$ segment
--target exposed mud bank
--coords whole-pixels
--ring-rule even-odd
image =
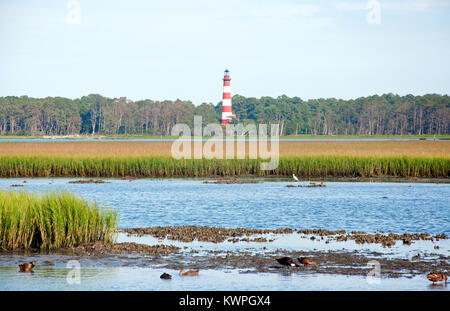
[[[369,234],[362,232],[347,232],[343,230],[301,229],[282,228],[278,229],[260,229],[181,226],[179,227],[160,227],[123,229],[124,235],[141,236],[150,235],[159,239],[168,239],[164,242],[155,240],[153,244],[141,244],[133,242],[106,244],[100,242],[84,244],[64,249],[54,249],[48,252],[36,250],[25,252],[20,250],[13,252],[0,251],[0,266],[16,266],[23,262],[36,261],[37,266],[65,266],[69,260],[79,260],[83,267],[141,267],[178,270],[184,269],[217,270],[237,269],[241,273],[257,273],[261,272],[280,273],[309,273],[366,276],[374,267],[367,264],[374,259],[379,265],[382,277],[394,278],[399,277],[410,277],[439,271],[447,273],[450,269],[450,258],[445,251],[437,253],[431,249],[420,251],[421,255],[404,254],[404,248],[410,248],[408,241],[422,240],[431,241],[448,238],[445,234],[432,236],[424,233],[385,234],[381,233]],[[319,249],[306,250],[302,241],[296,249],[274,248],[270,249],[269,244],[264,244],[259,247],[247,248],[247,242],[255,242],[268,243],[272,242],[271,237],[284,239],[289,234],[298,236],[298,240],[315,239],[322,240],[333,239],[338,243],[333,250]],[[344,249],[337,245],[349,238],[357,243],[381,243],[401,241],[403,249],[393,257],[390,249],[385,251],[371,249],[364,251]],[[285,256],[293,258],[297,262],[298,257],[308,257],[318,263],[318,267],[283,268],[275,259]],[[215,243],[214,249],[207,249],[195,240]],[[239,248],[230,250],[229,242],[240,243]],[[166,241],[171,239],[175,245],[181,241],[188,244],[175,246]],[[264,236],[257,235],[268,234]]]
[[[272,230],[266,229],[258,229],[238,228],[232,229],[228,228],[196,226],[174,226],[170,227],[156,227],[140,228],[122,229],[123,232],[140,236],[145,235],[150,235],[154,237],[162,239],[167,238],[167,239],[185,242],[191,242],[195,240],[206,242],[221,243],[228,239],[233,239],[237,237],[249,236],[259,234],[275,233],[276,234],[293,233],[294,231],[288,228]]]
[[[98,179],[100,180],[96,180],[91,179],[87,180],[82,180],[70,181],[67,183],[72,184],[96,184],[111,183]]]
[[[207,184],[252,184],[263,183],[263,181],[262,180],[248,179],[243,179],[233,178],[229,179],[225,178],[220,178],[222,179],[217,179],[213,181],[205,181],[202,183]]]
[[[350,275],[366,275],[374,266],[368,266],[368,261],[375,260],[380,264],[380,268],[383,274],[390,277],[397,277],[407,275],[413,275],[427,273],[431,271],[448,271],[450,268],[449,257],[442,256],[434,260],[423,260],[397,259],[384,258],[381,254],[375,252],[366,255],[358,254],[357,252],[327,251],[304,252],[300,251],[296,252],[281,251],[262,254],[254,254],[242,252],[236,253],[230,252],[225,254],[218,252],[210,252],[210,256],[197,256],[191,267],[201,269],[211,269],[226,268],[239,269],[249,272],[310,271],[314,273],[339,274]],[[291,257],[297,262],[297,258],[302,257],[308,257],[318,263],[318,268],[313,266],[294,268],[285,268],[278,264],[276,259],[284,256]],[[169,263],[167,267],[173,269],[180,269],[182,265]]]
[[[99,242],[94,243],[84,244],[68,249],[62,249],[52,251],[62,253],[66,252],[69,254],[71,253],[77,255],[95,255],[97,256],[107,254],[136,254],[159,255],[165,255],[173,253],[178,251],[179,247],[174,246],[170,245],[148,245],[129,242],[122,243],[106,244]]]
[[[136,254],[159,255],[167,255],[178,251],[180,248],[172,245],[147,245],[130,242],[109,244],[100,242],[96,242],[94,243],[87,243],[78,245],[73,247],[63,248],[57,248],[46,251],[37,249],[25,250],[20,249],[13,251],[0,250],[0,257],[6,254],[29,255],[35,255],[40,254],[47,255],[57,255],[96,256],[126,254]]]
[[[450,268],[450,257],[443,256],[433,259],[412,259],[386,258],[381,254],[375,252],[363,255],[356,252],[333,251],[291,252],[284,250],[261,254],[244,251],[231,251],[227,252],[215,251],[207,251],[200,254],[196,252],[184,252],[170,253],[175,249],[153,248],[144,253],[140,253],[140,247],[130,246],[121,247],[116,253],[112,253],[117,250],[93,250],[88,247],[81,248],[75,253],[66,252],[49,254],[35,253],[22,254],[0,253],[0,266],[16,266],[20,263],[31,260],[36,261],[36,267],[51,266],[65,266],[69,260],[75,259],[80,261],[82,267],[141,267],[178,270],[184,269],[215,270],[223,270],[236,269],[243,273],[258,273],[262,272],[279,273],[309,273],[347,275],[359,275],[366,276],[369,271],[373,270],[373,266],[368,266],[369,261],[375,261],[379,263],[382,277],[394,278],[399,277],[410,277],[416,275],[424,275],[433,271],[449,272]],[[318,263],[318,267],[311,266],[295,268],[285,268],[278,264],[276,258],[284,256],[292,257],[296,262],[298,257],[309,257]],[[125,249],[132,252],[127,254],[121,252]]]
[[[136,236],[150,235],[157,238],[173,240],[185,242],[191,242],[195,240],[207,242],[220,243],[226,240],[233,242],[242,241],[267,242],[267,238],[259,238],[251,240],[247,238],[239,239],[238,238],[261,234],[283,234],[298,233],[302,238],[306,235],[311,235],[310,240],[326,238],[328,242],[332,240],[339,241],[343,241],[354,240],[357,244],[372,243],[378,243],[385,247],[394,246],[397,241],[402,241],[403,244],[410,245],[416,240],[426,240],[435,241],[448,238],[446,234],[441,234],[433,236],[427,233],[408,233],[398,234],[390,233],[386,234],[382,232],[376,233],[369,233],[353,231],[349,232],[342,230],[333,231],[321,229],[301,229],[281,228],[273,230],[269,229],[228,228],[212,227],[186,226],[172,226],[168,227],[159,227],[137,228],[123,229],[122,231],[130,235],[138,235]]]
[[[300,188],[311,188],[322,187],[326,187],[326,185],[321,182],[320,184],[313,183],[311,182],[310,184],[306,185],[294,185],[290,184],[286,185],[286,187],[291,188],[299,187]]]

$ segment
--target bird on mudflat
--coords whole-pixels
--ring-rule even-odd
[[[289,257],[284,257],[276,259],[277,261],[277,262],[286,267],[299,267],[299,265],[295,263],[293,259]]]
[[[447,284],[447,275],[443,273],[432,272],[427,275],[427,278],[428,280],[433,282],[433,285],[436,282],[445,281],[445,284]]]
[[[18,266],[20,270],[20,272],[32,272],[32,270],[35,266],[35,262],[33,260],[32,262],[26,263],[25,263],[18,265]]]
[[[299,258],[298,259],[299,263],[303,265],[303,266],[312,265],[313,265],[317,267],[318,265],[318,264],[309,258],[301,257]]]
[[[195,276],[199,275],[199,270],[191,270],[185,271],[183,268],[179,273],[180,276]]]
[[[293,179],[297,182],[299,182],[299,180],[295,174],[293,174]]]

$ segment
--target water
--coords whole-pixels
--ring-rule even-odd
[[[293,182],[268,181],[256,184],[203,184],[204,179],[142,179],[131,181],[105,178],[106,184],[68,184],[80,178],[34,178],[30,179],[0,179],[0,189],[19,191],[26,190],[40,193],[52,190],[65,190],[73,192],[88,200],[95,200],[102,205],[119,209],[120,228],[179,225],[261,228],[276,228],[280,227],[338,229],[373,232],[380,230],[401,233],[405,232],[450,233],[450,184],[414,183],[326,182],[325,188],[286,188]],[[443,285],[434,286],[422,275],[390,278],[382,273],[380,283],[369,283],[364,276],[332,275],[309,271],[254,273],[237,269],[201,270],[199,277],[179,277],[176,270],[164,269],[148,260],[149,264],[128,266],[120,260],[94,257],[76,257],[56,255],[34,255],[31,259],[23,255],[0,254],[0,290],[191,290],[195,291],[212,290],[449,290]],[[157,244],[172,244],[181,247],[180,256],[188,256],[190,250],[196,250],[200,256],[212,251],[222,252],[231,251],[262,255],[281,249],[292,251],[300,249],[304,251],[354,251],[360,254],[381,253],[384,258],[410,258],[419,252],[429,261],[439,260],[439,256],[448,256],[450,251],[450,240],[428,241],[415,241],[410,247],[399,242],[392,248],[384,248],[378,244],[357,244],[353,241],[341,242],[309,239],[298,234],[266,235],[275,241],[269,243],[245,242],[234,243],[230,242],[216,243],[194,241],[189,243],[170,240],[160,240],[151,236],[135,237],[120,233],[116,242],[134,242],[152,245]],[[67,277],[72,270],[65,265],[72,259],[81,260],[80,284],[68,284]],[[38,263],[33,274],[19,273],[16,264],[35,259]],[[172,274],[173,280],[162,280],[158,277],[164,272]],[[24,184],[19,188],[10,188],[11,184]]]
[[[262,228],[272,229],[284,227],[297,228],[317,228],[337,230],[376,232],[380,230],[398,233],[411,232],[424,232],[434,234],[445,233],[450,236],[450,184],[414,183],[327,182],[325,188],[286,188],[292,182],[267,182],[255,184],[203,184],[203,179],[141,179],[132,181],[112,179],[104,179],[111,183],[99,184],[71,184],[67,182],[78,178],[29,179],[19,188],[10,188],[11,184],[22,184],[24,179],[0,179],[0,189],[9,189],[42,192],[53,190],[67,190],[80,195],[87,200],[95,200],[101,205],[119,209],[120,228],[186,225],[231,227]]]
[[[72,270],[62,267],[36,267],[34,274],[18,273],[15,267],[0,267],[0,290],[170,290],[190,290],[194,291],[215,290],[338,290],[448,290],[448,287],[440,286],[434,286],[422,276],[417,276],[410,278],[401,278],[391,279],[382,277],[379,283],[368,283],[365,277],[319,274],[308,271],[271,273],[241,273],[237,270],[201,270],[198,277],[178,277],[178,271],[164,270],[145,268],[82,268],[80,274],[80,284],[68,284],[67,275]],[[158,277],[164,272],[171,274],[173,280],[162,280]]]

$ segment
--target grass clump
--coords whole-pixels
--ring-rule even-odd
[[[75,195],[65,192],[54,192],[41,195],[26,192],[0,191],[0,248],[6,250],[38,248],[48,250],[54,248],[62,248],[75,246],[82,243],[101,241],[107,243],[113,243],[118,226],[117,211],[99,208],[96,203],[90,204]]]

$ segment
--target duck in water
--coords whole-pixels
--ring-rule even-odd
[[[284,257],[276,259],[277,261],[277,262],[286,267],[299,267],[299,265],[295,263],[293,259],[289,257]]]
[[[444,281],[445,281],[445,284],[447,284],[447,275],[443,273],[442,273],[432,272],[434,273],[430,273],[427,275],[427,279],[433,282],[433,284],[437,282]]]
[[[199,274],[199,270],[191,270],[185,271],[183,268],[179,273],[180,276],[198,276]]]
[[[172,276],[170,274],[164,273],[159,277],[162,279],[172,279]]]
[[[300,257],[302,258],[298,258],[299,263],[303,265],[303,266],[312,265],[316,266],[317,268],[318,264],[309,258]]]
[[[18,266],[20,270],[20,272],[29,272],[27,273],[34,272],[31,270],[35,267],[35,263],[33,260],[32,262],[26,263],[25,263],[18,265]]]

